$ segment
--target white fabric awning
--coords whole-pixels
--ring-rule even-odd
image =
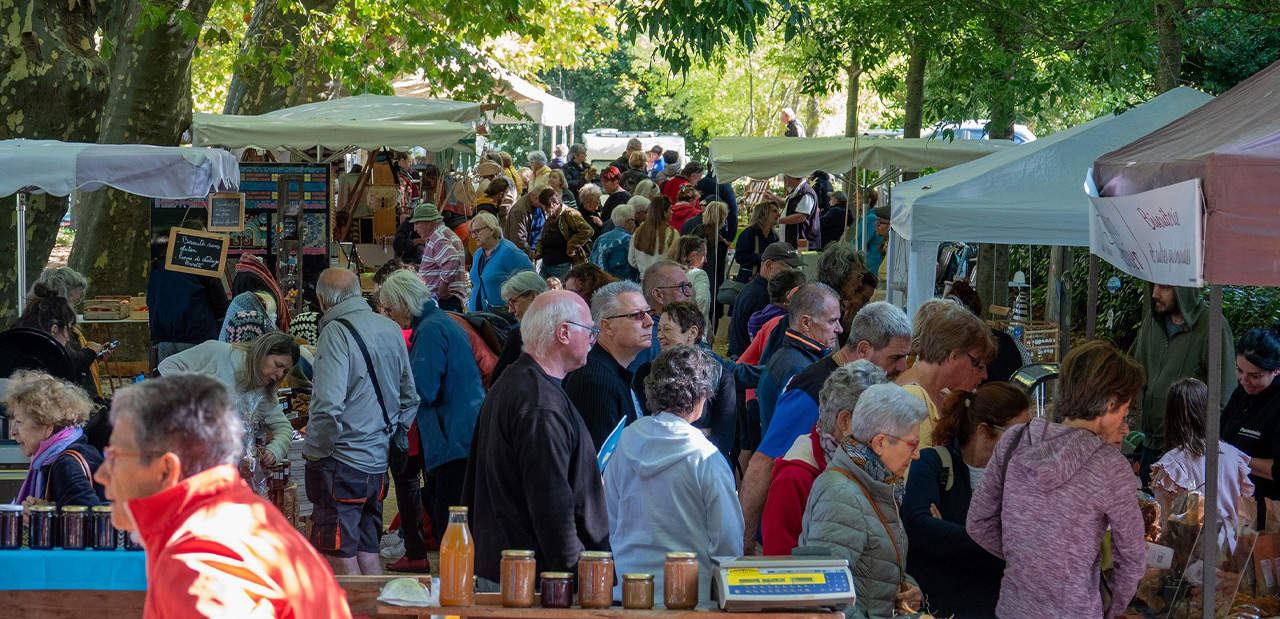
[[[51,140],[12,139],[0,141],[0,196],[7,196],[30,187],[33,192],[65,196],[76,190],[93,191],[108,186],[133,194],[155,198],[180,198],[203,197],[213,191],[236,191],[239,181],[238,161],[228,152],[220,149],[119,144],[69,143]]]
[[[255,148],[272,150],[286,148],[305,150],[321,147],[338,151],[352,146],[367,150],[386,148],[405,150],[420,146],[429,151],[440,151],[451,148],[463,152],[474,152],[476,129],[459,123],[446,121],[379,121],[299,120],[254,116],[203,114],[193,114],[192,129],[192,144],[230,148]]]
[[[514,102],[519,110],[529,116],[534,123],[544,126],[569,126],[575,124],[576,105],[572,102],[554,96],[537,86],[513,74],[503,71],[500,78],[509,85],[504,90],[503,95]],[[492,120],[494,124],[525,124],[531,122],[522,118],[494,115]]]
[[[305,104],[266,113],[263,117],[290,120],[321,120],[350,121],[368,120],[385,121],[428,121],[435,120],[462,123],[476,123],[482,121],[483,113],[480,103],[410,96],[397,96],[365,94]]]
[[[846,173],[854,167],[855,138],[845,137],[805,138],[771,137],[717,137],[712,139],[710,150],[711,166],[716,177],[723,183],[742,177],[769,178],[781,174],[805,178],[818,169],[833,174]],[[861,137],[856,140],[858,167],[869,169],[885,169],[896,167],[906,172],[918,172],[926,168],[942,169],[961,164],[1015,146],[1011,140],[956,140],[949,142],[942,139],[902,139]]]

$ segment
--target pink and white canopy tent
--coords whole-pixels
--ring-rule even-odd
[[[214,191],[236,191],[239,180],[238,162],[228,151],[210,148],[166,147],[132,144],[102,144],[68,143],[52,140],[13,139],[0,141],[0,197],[18,194],[17,219],[17,278],[20,309],[26,290],[26,198],[29,193],[44,193],[65,196],[76,190],[93,191],[107,186],[138,195],[156,198],[181,198],[202,197]]]

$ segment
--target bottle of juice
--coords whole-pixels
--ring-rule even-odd
[[[468,508],[464,506],[452,506],[449,510],[449,522],[440,546],[440,579],[441,585],[440,600],[441,606],[472,606],[474,602],[474,545],[467,524],[467,516]]]

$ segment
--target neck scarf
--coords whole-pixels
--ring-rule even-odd
[[[854,463],[858,467],[864,470],[872,479],[889,485],[892,489],[895,500],[900,504],[905,490],[905,479],[893,473],[886,466],[868,445],[864,444],[849,436],[842,441],[841,447]]]
[[[836,451],[839,447],[839,441],[833,436],[821,430],[815,428],[818,435],[820,445],[826,462],[830,463]]]
[[[36,496],[42,498],[41,494],[44,483],[44,475],[42,468],[84,434],[81,428],[75,427],[68,427],[57,432],[41,442],[30,464],[30,468],[14,503],[21,504],[28,496]]]

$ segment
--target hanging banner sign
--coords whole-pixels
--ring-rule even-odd
[[[1203,285],[1204,202],[1199,178],[1137,194],[1117,197],[1099,197],[1090,194],[1090,251],[1125,272],[1146,281],[1173,286],[1196,287]]]

